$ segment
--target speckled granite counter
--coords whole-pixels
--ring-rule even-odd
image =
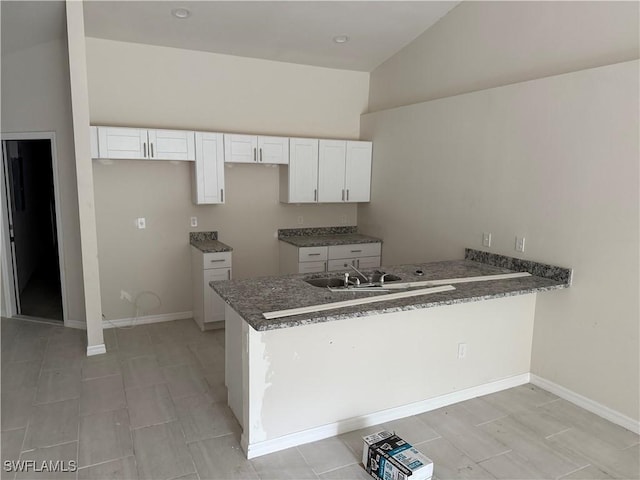
[[[212,231],[210,232],[190,232],[190,244],[204,253],[223,252],[233,251],[233,248],[219,241],[217,231]]]
[[[382,243],[381,239],[374,237],[357,233],[357,227],[353,226],[345,227],[324,227],[312,228],[290,229],[278,229],[278,236],[279,240],[293,245],[297,247],[305,247],[328,246],[370,243]]]
[[[309,285],[304,280],[310,278],[333,277],[339,276],[338,272],[310,275],[294,275],[214,282],[209,285],[249,324],[257,331],[269,330],[344,319],[369,315],[427,308],[540,292],[569,287],[572,270],[525,261],[528,265],[519,265],[514,271],[526,271],[530,268],[537,268],[538,275],[504,280],[495,280],[471,283],[457,283],[454,290],[426,295],[367,304],[270,320],[265,319],[262,314],[266,312],[316,305],[369,296],[384,295],[377,292],[340,292],[332,293],[325,289]],[[383,271],[399,276],[403,282],[407,282],[481,276],[515,272],[500,266],[490,265],[501,258],[510,258],[467,249],[466,257],[480,258],[484,263],[469,259],[382,267]],[[417,270],[423,270],[424,276],[415,275]]]

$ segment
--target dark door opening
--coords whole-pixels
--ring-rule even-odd
[[[60,277],[53,169],[53,161],[51,151],[51,140],[7,140],[2,143],[6,163],[7,199],[12,247],[11,252],[13,266],[16,297],[16,308],[19,315],[59,321],[63,321],[62,297]]]

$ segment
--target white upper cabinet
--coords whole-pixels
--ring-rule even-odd
[[[348,141],[346,147],[345,186],[345,202],[370,202],[371,167],[372,163],[372,143],[365,141]]]
[[[289,163],[288,168],[281,168],[280,175],[280,201],[290,203],[316,203],[318,199],[318,139],[296,138],[291,138],[289,146]]]
[[[257,162],[257,136],[233,134],[224,134],[224,154],[225,162],[238,163],[253,163]]]
[[[147,129],[112,127],[97,127],[98,135],[98,158],[121,159],[181,160],[195,160],[195,140],[193,131]]]
[[[334,140],[319,140],[319,147],[318,189],[318,202],[341,202],[345,201],[345,194],[344,177],[346,158],[346,141]]]
[[[319,140],[318,196],[318,202],[370,202],[371,163],[372,149],[372,142],[360,141]]]
[[[195,132],[195,161],[193,181],[193,203],[198,204],[219,204],[224,203],[224,163],[223,134],[219,133],[213,133]]]
[[[190,131],[174,130],[148,130],[149,154],[149,159],[166,160],[195,160],[195,151],[194,132]]]
[[[259,136],[252,135],[224,134],[224,142],[225,162],[232,163],[255,163],[278,164],[287,164],[289,159],[289,138],[285,137]]]
[[[289,164],[289,137],[257,136],[258,154],[258,162],[273,164]]]
[[[98,127],[98,152],[100,158],[119,159],[147,159],[147,129],[111,127]]]

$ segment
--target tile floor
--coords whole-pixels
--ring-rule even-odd
[[[415,416],[290,449],[248,461],[239,447],[240,428],[225,403],[224,368],[224,336],[222,331],[203,333],[189,320],[104,331],[108,354],[86,358],[83,331],[24,321],[3,319],[1,332],[2,384],[2,460],[75,460],[79,467],[77,473],[2,473],[2,479],[46,478],[109,479],[368,479],[360,465],[361,437],[382,427],[396,431],[434,461],[437,479],[580,479],[639,478],[640,437],[530,384]]]

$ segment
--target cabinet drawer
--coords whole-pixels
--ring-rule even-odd
[[[347,265],[351,265],[361,270],[369,270],[380,267],[381,263],[381,256],[374,256],[370,257],[351,258],[337,259],[327,261],[328,266],[327,271],[346,271],[353,272]]]
[[[203,254],[203,269],[222,268],[231,268],[231,252],[214,252],[212,253],[207,253]]]
[[[326,271],[326,262],[324,261],[304,262],[298,264],[298,273],[321,273]]]
[[[323,261],[327,259],[327,247],[321,246],[323,247],[309,247],[299,248],[299,262],[310,262]]]
[[[364,243],[362,244],[357,244],[333,246],[328,247],[328,259],[332,259],[355,258],[360,257],[381,256],[381,243]]]
[[[356,266],[355,259],[338,259],[328,260],[327,265],[327,271],[331,272],[338,271],[347,271],[351,274],[352,273],[356,273],[346,265],[352,265]]]

